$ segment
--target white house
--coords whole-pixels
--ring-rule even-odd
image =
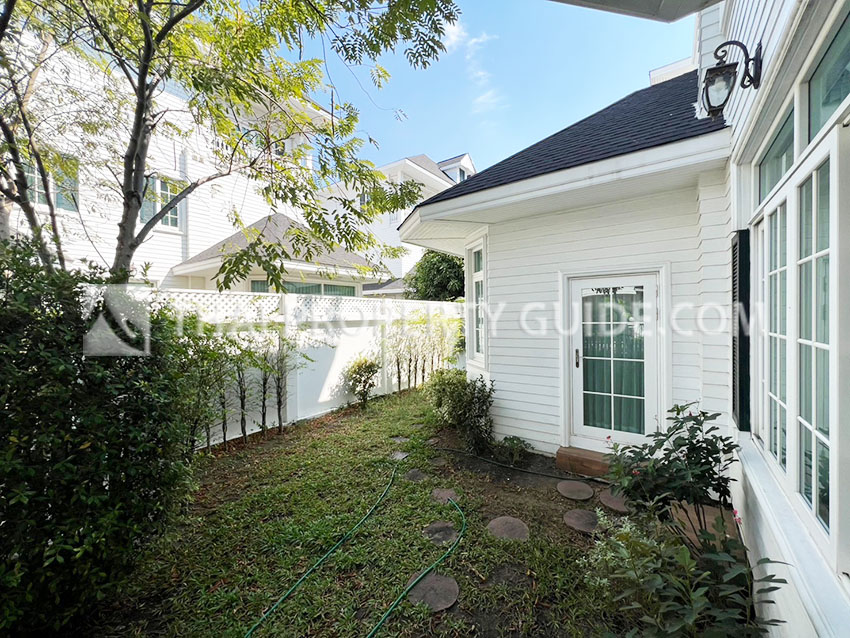
[[[403,158],[378,168],[388,182],[399,183],[406,181],[413,181],[421,185],[421,193],[423,201],[468,178],[477,172],[469,154],[464,154],[438,162],[423,154]],[[412,210],[408,209],[384,214],[368,226],[369,231],[379,240],[386,245],[405,248],[406,252],[401,257],[385,260],[384,264],[389,272],[380,282],[363,284],[363,292],[364,296],[401,297],[404,293],[404,286],[401,280],[421,258],[425,249],[413,244],[404,243],[401,239],[398,228],[400,223]],[[358,195],[339,186],[332,186],[326,193],[352,198]],[[365,196],[361,195],[361,202],[365,202]]]
[[[400,227],[402,240],[465,257],[468,271],[468,372],[495,381],[494,421],[498,435],[518,435],[568,467],[592,468],[605,450],[605,439],[635,443],[664,425],[667,407],[692,401],[721,414],[720,424],[741,445],[733,500],[743,519],[742,531],[752,555],[787,562],[769,569],[788,580],[762,612],[787,621],[773,632],[793,637],[850,636],[850,427],[842,418],[850,409],[850,318],[837,310],[850,304],[850,4],[845,0],[691,0],[674,3],[631,0],[563,0],[568,3],[669,21],[699,10],[693,59],[653,74],[653,83],[417,206]],[[706,117],[713,103],[716,119]]]

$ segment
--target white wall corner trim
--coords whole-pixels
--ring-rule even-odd
[[[793,575],[793,585],[798,593],[809,620],[820,638],[847,636],[850,625],[850,600],[838,576],[829,566],[812,539],[808,530],[796,514],[785,493],[778,484],[762,454],[750,436],[741,436],[739,458],[747,485],[757,500],[761,515],[774,535],[782,556],[769,556],[775,560],[782,560],[790,564],[789,568]],[[758,529],[744,530],[747,537],[760,535]],[[785,610],[776,609],[780,618]]]

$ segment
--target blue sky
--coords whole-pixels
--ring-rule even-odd
[[[648,84],[650,70],[692,55],[694,17],[670,25],[542,0],[456,0],[462,11],[460,22],[446,34],[447,52],[426,70],[412,70],[401,51],[380,60],[393,76],[382,91],[372,86],[365,69],[350,72],[337,61],[329,64],[330,75],[341,96],[361,109],[361,137],[367,134],[379,142],[381,148],[367,147],[362,155],[379,166],[405,156],[425,153],[437,161],[469,151],[479,171]],[[406,117],[398,120],[395,111],[402,110]]]

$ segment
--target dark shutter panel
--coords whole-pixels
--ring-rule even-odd
[[[749,230],[742,230],[735,233],[732,240],[732,319],[732,411],[739,430],[750,431],[750,340],[749,335],[750,313],[750,255]]]

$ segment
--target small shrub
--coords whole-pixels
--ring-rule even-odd
[[[691,404],[671,408],[670,427],[665,431],[652,434],[648,443],[628,446],[613,445],[609,461],[609,479],[632,504],[647,526],[652,528],[652,537],[633,535],[625,539],[615,533],[601,541],[612,560],[607,566],[609,578],[619,580],[623,585],[619,599],[625,602],[624,610],[637,610],[643,627],[641,635],[660,636],[698,635],[760,635],[776,622],[758,618],[755,614],[756,605],[770,602],[760,597],[777,589],[782,580],[770,575],[756,579],[747,559],[747,551],[737,534],[731,538],[727,532],[726,516],[731,504],[730,467],[736,460],[733,455],[738,446],[729,438],[718,435],[719,427],[706,425],[720,416],[701,411],[694,414]],[[710,507],[716,507],[720,513],[710,521]],[[773,562],[763,558],[758,565]],[[738,524],[737,512],[730,512]]]
[[[444,426],[456,429],[470,451],[477,454],[489,451],[493,443],[493,423],[489,412],[493,402],[494,391],[492,382],[488,385],[481,376],[474,380],[467,380],[465,372],[461,370],[440,370],[434,374],[428,385],[428,395],[440,420]]]
[[[504,463],[512,465],[523,465],[532,447],[524,440],[515,436],[508,436],[493,445],[493,452],[497,459]]]
[[[344,373],[344,379],[347,390],[355,395],[360,403],[361,407],[365,408],[371,391],[376,387],[378,381],[377,377],[380,370],[380,363],[374,359],[366,356],[360,356],[349,364]]]

